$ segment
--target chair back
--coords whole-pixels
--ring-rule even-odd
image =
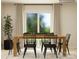
[[[70,38],[71,34],[66,34],[66,39],[68,45]]]
[[[57,34],[52,35],[56,37],[55,39],[51,39],[51,44],[57,44]]]
[[[29,37],[24,39],[27,39],[25,40],[24,41],[24,45],[27,44],[36,44],[35,34],[31,33],[27,33],[29,32],[25,33],[22,35]]]
[[[44,43],[51,44],[51,38],[50,38],[45,39],[44,37]],[[54,33],[45,33],[45,36],[54,36]]]

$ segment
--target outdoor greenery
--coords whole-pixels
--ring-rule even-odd
[[[49,33],[50,32],[50,28],[45,26],[45,23],[43,21],[43,17],[45,16],[41,15],[40,16],[40,24],[39,22],[40,26],[40,33]]]
[[[27,32],[36,33],[37,33],[37,13],[30,13],[29,15],[28,13],[27,22]],[[41,15],[40,16],[39,24],[40,28],[39,31],[40,29],[40,33],[49,33],[50,32],[50,28],[45,26],[45,24],[43,20],[43,17],[45,16]]]
[[[27,32],[36,33],[37,33],[37,14],[28,14],[27,21]]]

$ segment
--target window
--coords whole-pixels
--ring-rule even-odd
[[[50,33],[50,14],[48,13],[28,13],[27,16],[27,22],[26,20],[27,26],[27,32],[38,33]]]

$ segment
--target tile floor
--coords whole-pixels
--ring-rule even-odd
[[[24,58],[22,57],[23,55],[23,48],[21,51],[21,54],[15,57],[14,58],[13,54],[8,55],[8,51],[6,50],[1,50],[1,59],[44,59],[43,55],[43,54],[40,50],[39,48],[37,51],[37,58],[35,58],[34,51],[32,49],[28,49],[26,54]],[[58,54],[58,58],[56,58],[53,52],[52,51],[52,54],[50,50],[47,50],[46,58],[45,59],[77,59],[77,53],[76,49],[72,50],[74,49],[70,50],[70,55],[67,55],[65,58],[62,54],[62,52],[59,56]]]

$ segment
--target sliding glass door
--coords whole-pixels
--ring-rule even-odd
[[[27,32],[38,33],[38,32],[41,33],[50,33],[50,14],[46,13],[28,13],[27,16]]]

